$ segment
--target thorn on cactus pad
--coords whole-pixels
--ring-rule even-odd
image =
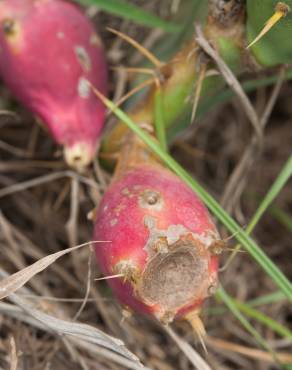
[[[287,4],[282,2],[278,2],[276,5],[274,14],[268,19],[265,25],[258,35],[255,38],[247,47],[247,49],[254,45],[256,43],[276,25],[282,18],[286,17],[290,10],[290,8]]]
[[[205,328],[203,323],[198,315],[198,310],[197,312],[196,310],[189,313],[184,317],[191,325],[194,330],[195,333],[198,337],[206,353],[207,353],[207,350],[205,345],[204,338],[206,335],[206,333]]]

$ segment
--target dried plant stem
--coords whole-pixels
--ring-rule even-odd
[[[221,350],[224,350],[238,353],[251,358],[268,362],[274,363],[274,357],[270,353],[260,350],[252,348],[246,347],[233,343],[217,338],[212,337],[208,336],[206,339],[206,343],[212,348],[217,348]],[[281,353],[277,352],[277,359],[283,363],[292,363],[292,355],[288,353]]]
[[[18,359],[15,340],[12,336],[10,339],[10,349],[11,347],[10,354],[10,370],[17,370],[18,366]]]
[[[207,363],[195,350],[194,348],[189,345],[186,341],[178,336],[169,326],[165,326],[164,329],[168,334],[174,341],[190,361],[194,366],[196,369],[201,370],[211,370],[210,366]]]
[[[204,35],[201,27],[197,24],[195,28],[197,37],[196,38],[198,45],[203,49],[205,53],[209,55],[216,64],[219,70],[224,78],[226,82],[232,89],[238,97],[240,102],[256,133],[259,141],[263,140],[262,139],[262,130],[258,116],[254,108],[238,80],[232,71],[215,49],[211,47]]]
[[[246,148],[239,162],[235,168],[226,185],[221,201],[222,206],[228,211],[231,211],[238,202],[243,190],[245,184],[247,180],[247,176],[243,176],[244,174],[248,174],[251,167],[258,156],[259,152],[261,148],[261,144],[258,140],[258,138],[255,134],[251,139],[250,143]],[[278,79],[276,84],[267,103],[266,107],[260,119],[260,123],[262,131],[263,131],[268,122],[270,116],[280,92],[283,83],[285,79],[285,69],[284,67],[280,70]]]
[[[75,321],[77,320],[84,309],[88,300],[90,293],[91,282],[92,276],[92,260],[93,248],[90,244],[88,260],[88,271],[87,278],[86,291],[85,296],[80,307],[75,315],[73,319],[73,321]]]

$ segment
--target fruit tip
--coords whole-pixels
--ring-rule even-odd
[[[71,146],[65,146],[64,149],[64,156],[65,160],[68,165],[69,166],[75,169],[79,172],[83,172],[85,168],[89,166],[93,159],[97,150],[96,148],[92,148],[92,146],[87,143],[83,142],[78,142]]]

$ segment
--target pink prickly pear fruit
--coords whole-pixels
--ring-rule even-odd
[[[119,168],[118,172],[95,213],[94,240],[104,240],[109,242],[98,244],[95,250],[100,267],[105,276],[118,275],[118,277],[107,280],[117,298],[124,304],[135,311],[153,316],[163,323],[168,323],[177,318],[187,318],[197,331],[202,334],[202,328],[197,316],[204,299],[213,293],[217,285],[218,255],[222,242],[206,208],[194,192],[173,173],[153,161],[133,165],[128,157],[128,168]]]
[[[65,158],[69,165],[78,168],[82,168],[91,162],[95,154],[104,120],[105,112],[104,106],[93,94],[88,81],[100,91],[106,94],[107,86],[107,68],[103,48],[100,39],[91,23],[78,7],[66,1],[60,0],[1,0],[0,5],[0,75],[4,81],[16,97],[45,123],[57,143],[63,145]]]

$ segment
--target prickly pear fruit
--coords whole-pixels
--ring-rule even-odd
[[[45,123],[57,143],[63,145],[65,157],[69,165],[79,168],[86,166],[94,157],[98,144],[100,134],[104,121],[105,109],[103,105],[93,94],[88,81],[105,95],[107,87],[107,68],[102,44],[92,24],[77,6],[62,0],[1,0],[0,5],[0,76],[18,99]]]

